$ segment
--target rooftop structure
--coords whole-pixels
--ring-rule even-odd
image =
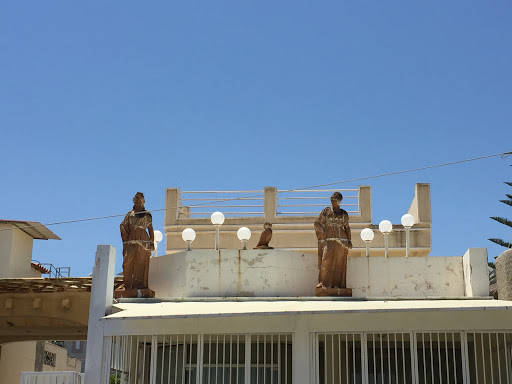
[[[184,249],[184,243],[181,236],[183,229],[190,227],[196,231],[197,237],[194,243],[194,249],[211,249],[215,241],[215,226],[211,223],[210,214],[214,211],[222,211],[226,217],[220,233],[220,247],[226,249],[240,249],[240,241],[237,237],[237,230],[242,226],[247,227],[254,233],[259,235],[265,222],[271,222],[273,231],[272,246],[281,250],[286,250],[313,253],[317,253],[317,240],[313,228],[313,224],[322,208],[329,205],[330,196],[334,190],[279,190],[275,187],[265,187],[263,191],[198,191],[184,192],[177,188],[166,188],[164,228],[165,232],[167,253],[173,253]],[[349,251],[349,257],[366,256],[366,247],[360,236],[360,231],[365,228],[374,229],[375,237],[371,245],[371,256],[383,256],[385,252],[384,247],[384,237],[378,229],[378,223],[373,223],[372,215],[371,186],[360,186],[356,189],[340,190],[344,196],[341,206],[349,213],[354,248]],[[410,256],[428,256],[431,250],[431,224],[430,185],[424,183],[415,185],[413,197],[409,205],[402,208],[403,213],[410,213],[414,218],[414,224],[410,236]],[[393,230],[389,236],[389,256],[405,256],[405,228],[400,224],[393,224]],[[249,249],[255,247],[259,238],[255,234],[246,244]]]
[[[155,299],[112,299],[115,253],[112,246],[98,246],[93,279],[85,383],[107,383],[111,375],[127,383],[165,383],[170,382],[205,383],[415,383],[445,382],[450,383],[512,383],[512,301],[494,300],[488,296],[489,287],[486,249],[472,248],[463,255],[448,257],[426,257],[430,250],[430,193],[428,184],[418,184],[408,212],[415,218],[411,237],[412,257],[406,257],[404,226],[394,225],[389,239],[390,257],[385,257],[383,237],[372,222],[370,187],[359,187],[353,194],[355,203],[350,218],[354,248],[349,251],[346,285],[352,288],[352,298],[313,297],[318,279],[317,242],[312,225],[320,209],[313,206],[303,207],[293,215],[280,206],[277,188],[265,188],[258,207],[221,207],[202,202],[210,211],[197,212],[179,189],[166,189],[165,234],[167,238],[167,255],[150,259],[149,288],[155,291]],[[252,249],[258,238],[251,238],[245,250],[235,234],[244,225],[257,234],[267,220],[273,224],[272,249]],[[227,217],[220,231],[220,249],[214,249],[216,228],[211,224],[209,214],[221,209]],[[369,258],[359,234],[363,228],[372,228],[376,231]],[[198,233],[191,250],[185,251],[181,233],[188,226]],[[227,197],[217,197],[217,203],[225,203]]]
[[[50,240],[48,239],[60,240],[60,238],[42,224],[38,222],[6,220],[0,220],[0,278],[25,277],[39,277],[44,271],[37,263],[31,264],[33,244],[33,239],[44,240]]]

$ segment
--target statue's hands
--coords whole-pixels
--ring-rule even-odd
[[[352,249],[353,247],[352,243],[349,239],[348,244],[348,249]]]

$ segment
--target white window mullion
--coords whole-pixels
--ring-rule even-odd
[[[469,361],[469,354],[467,338],[467,333],[464,331],[460,333],[461,337],[461,349],[462,367],[463,373],[462,371],[463,384],[469,384],[470,382]],[[476,352],[476,336],[474,333],[474,347]],[[475,359],[475,365],[479,364]]]
[[[418,334],[414,332],[409,332],[410,344],[410,354],[411,366],[412,384],[419,384],[419,366],[418,357],[417,350],[418,352],[417,336]],[[424,333],[422,333],[422,337],[423,345],[422,344],[423,352],[423,360],[425,363],[425,342]],[[405,369],[405,359],[404,362],[404,380],[406,380],[405,375],[406,370]],[[424,372],[426,372],[426,367],[424,362]],[[403,353],[405,356],[405,348]]]
[[[245,378],[244,383],[246,384],[250,384],[251,380],[251,335],[247,334],[246,336],[245,334],[245,365],[244,363],[245,371]]]
[[[361,363],[362,383],[365,384],[369,384],[368,363],[368,345],[367,334],[362,332],[361,337]]]
[[[102,373],[103,379],[104,384],[108,384],[110,379],[110,370],[111,364],[113,360],[111,359],[112,347],[113,337],[104,337],[103,340],[103,361],[102,365],[103,375]]]
[[[198,384],[202,383],[203,377],[203,370],[204,338],[204,334],[200,334],[198,335],[197,344],[197,357],[196,378],[196,384]]]

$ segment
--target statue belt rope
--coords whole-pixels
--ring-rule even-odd
[[[123,244],[138,244],[144,246],[146,245],[144,244],[153,244],[154,242],[150,240],[131,240],[123,242]]]
[[[350,240],[343,238],[325,238],[327,239],[323,240],[324,242],[327,241],[334,241],[338,243],[344,247],[344,248],[349,249],[348,246],[348,243]],[[345,244],[346,242],[347,244]]]

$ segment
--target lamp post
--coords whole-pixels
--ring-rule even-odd
[[[195,231],[191,228],[186,228],[182,233],[182,238],[186,243],[187,241],[187,251],[190,251],[191,249],[191,243],[195,240],[196,236],[196,235]]]
[[[389,220],[384,220],[379,223],[379,229],[384,236],[385,252],[385,257],[389,257],[388,238],[389,234],[392,230],[392,224]]]
[[[364,228],[361,232],[360,234],[361,238],[366,244],[366,257],[369,257],[369,243],[373,240],[374,236],[374,233],[372,229],[368,228]]]
[[[163,238],[163,234],[159,230],[155,230],[154,233],[154,242],[155,248],[154,253],[154,257],[158,256],[158,251],[157,253],[158,245],[162,240]]]
[[[410,230],[411,228],[414,224],[414,217],[410,214],[404,214],[401,219],[402,224],[406,230],[406,257],[409,257],[410,249]]]
[[[246,245],[251,236],[251,232],[249,228],[245,227],[241,227],[237,232],[237,236],[240,241],[242,241],[243,245],[242,249],[245,250],[247,249]]]
[[[216,229],[215,244],[215,250],[219,250],[219,230],[220,226],[224,223],[225,218],[224,216],[221,212],[217,211],[211,215],[211,221],[214,226],[215,224]]]

